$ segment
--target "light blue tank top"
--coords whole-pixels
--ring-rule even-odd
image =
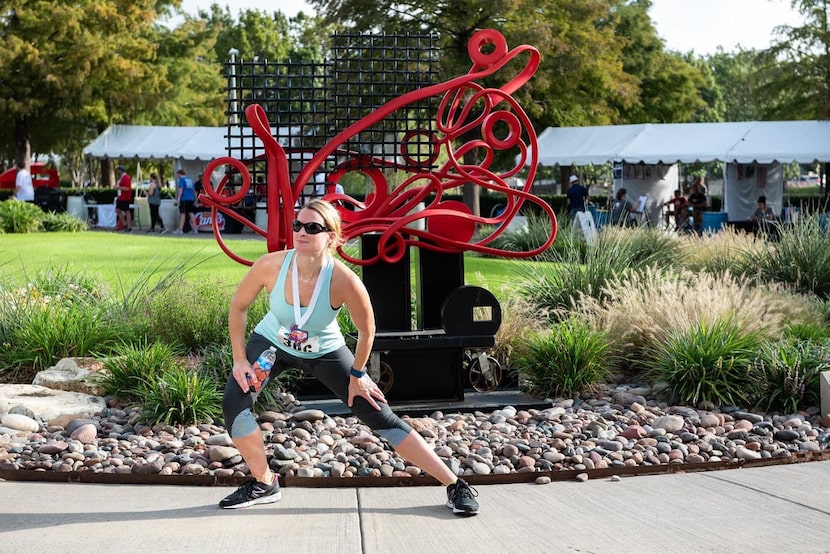
[[[289,330],[294,321],[294,306],[286,301],[286,283],[294,254],[294,250],[289,250],[285,257],[276,282],[269,296],[270,308],[268,312],[253,330],[273,342],[281,349],[297,357],[312,359],[333,351],[345,345],[345,341],[336,318],[340,308],[334,309],[330,306],[331,279],[335,262],[329,257],[317,277],[322,280],[322,287],[316,304],[310,317],[303,326],[303,330],[308,332],[308,339],[301,344],[297,344],[289,340]],[[305,314],[307,308],[301,306],[301,315]]]

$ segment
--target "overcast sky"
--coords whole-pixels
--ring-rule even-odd
[[[781,24],[800,24],[804,19],[791,8],[789,0],[652,0],[651,16],[659,34],[665,41],[668,48],[682,52],[693,50],[697,54],[712,54],[721,45],[726,52],[735,50],[738,45],[747,48],[765,49],[771,44],[773,28]],[[185,11],[194,14],[200,9],[207,9],[213,3],[229,7],[233,15],[244,9],[255,9],[268,12],[279,11],[290,16],[301,10],[314,13],[304,0],[183,0],[182,6]]]

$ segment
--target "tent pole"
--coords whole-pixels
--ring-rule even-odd
[[[727,220],[729,211],[728,207],[727,194],[726,185],[727,187],[727,163],[723,163],[722,174],[722,202],[721,211],[727,214]]]

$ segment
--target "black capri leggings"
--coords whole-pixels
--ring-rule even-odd
[[[346,346],[317,358],[309,359],[296,357],[284,351],[259,334],[253,332],[246,346],[246,356],[249,362],[253,364],[260,354],[272,345],[276,347],[277,359],[267,380],[261,385],[260,392],[270,382],[271,378],[290,368],[298,368],[315,377],[337,396],[345,405],[348,401],[349,371],[354,361],[353,354]],[[378,401],[381,410],[375,410],[364,397],[355,397],[351,410],[361,421],[385,437],[392,430],[392,437],[400,437],[412,430],[411,426],[399,418],[386,403]],[[245,410],[252,410],[257,394],[243,391],[231,374],[225,388],[222,404],[226,427],[230,434],[235,419]]]

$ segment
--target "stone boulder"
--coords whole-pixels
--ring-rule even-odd
[[[102,411],[106,406],[104,399],[98,396],[74,392],[56,390],[37,385],[3,384],[0,388],[0,413],[8,413],[17,406],[21,406],[31,411],[35,417],[45,421],[51,420],[62,414],[75,414],[90,416]]]
[[[54,366],[37,373],[33,381],[33,385],[38,385],[52,389],[98,396],[105,396],[105,391],[95,382],[97,374],[104,369],[103,363],[95,358],[63,358]]]

